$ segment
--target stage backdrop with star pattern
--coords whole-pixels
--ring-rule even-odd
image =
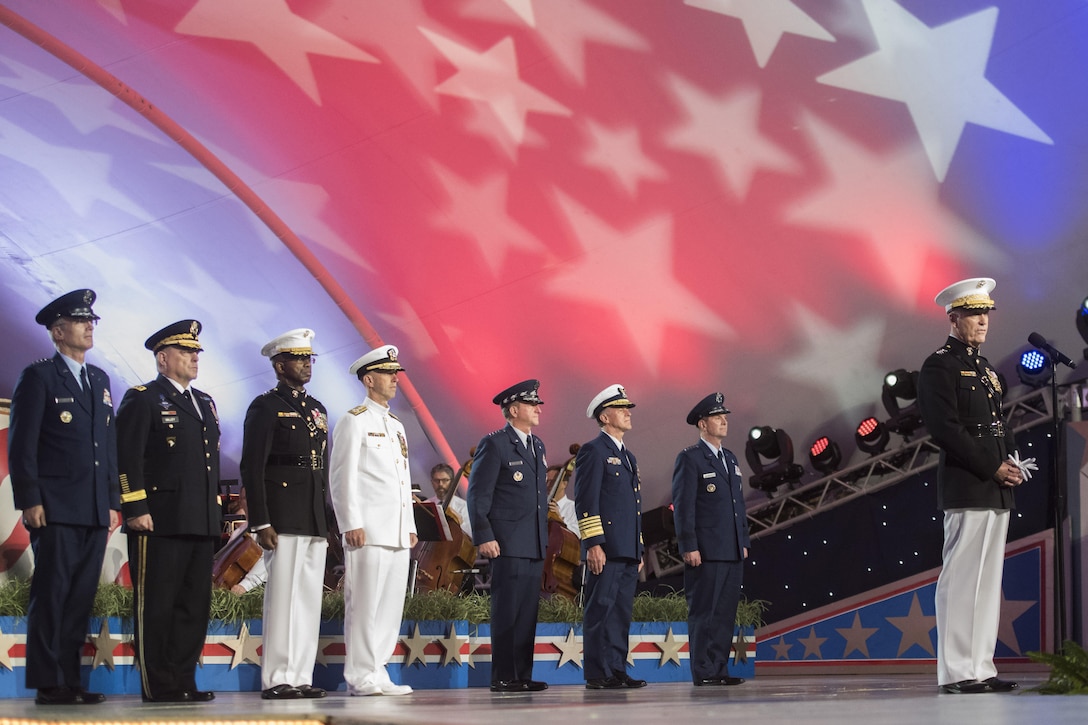
[[[569,445],[597,434],[585,404],[607,384],[621,383],[638,406],[627,440],[640,459],[646,507],[667,503],[673,459],[696,436],[683,417],[702,396],[719,389],[732,412],[728,445],[741,456],[747,428],[771,424],[792,434],[801,464],[811,439],[828,432],[847,442],[857,421],[879,408],[881,376],[893,368],[915,369],[944,339],[949,325],[932,297],[952,280],[993,276],[998,307],[985,351],[1014,385],[1013,364],[1034,329],[1080,359],[1074,312],[1088,291],[1088,125],[1088,6],[1081,0],[220,0],[1,0],[0,5],[0,284],[0,397],[9,397],[21,367],[54,351],[32,317],[42,305],[71,288],[93,287],[101,320],[90,359],[112,374],[114,399],[155,374],[142,340],[168,322],[193,317],[205,323],[199,387],[214,395],[223,421],[224,473],[236,472],[245,407],[274,381],[259,347],[286,329],[311,326],[320,355],[311,389],[336,419],[364,397],[347,366],[377,343],[397,343],[408,372],[393,406],[407,424],[416,481],[438,460],[462,461],[482,435],[502,424],[490,397],[518,379],[539,378],[544,406],[539,432],[558,464]]]

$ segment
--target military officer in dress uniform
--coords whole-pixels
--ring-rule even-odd
[[[198,373],[201,324],[195,320],[183,320],[167,326],[150,336],[144,345],[155,357],[158,376],[148,383],[128,389],[118,409],[118,446],[122,509],[129,546],[130,571],[133,584],[136,658],[140,669],[142,694],[144,701],[201,702],[214,700],[214,692],[198,690],[194,674],[203,648],[209,617],[212,563],[215,544],[222,532],[221,509],[218,502],[220,430],[217,410],[211,396],[190,386]]]
[[[85,289],[67,293],[43,308],[34,319],[48,330],[57,354],[32,364],[22,371],[12,395],[8,441],[9,467],[15,507],[22,510],[35,560],[35,571],[31,582],[26,643],[26,686],[37,690],[36,701],[41,704],[93,704],[106,700],[101,693],[88,692],[81,685],[80,658],[105,552],[112,509],[119,508],[115,425],[109,378],[103,370],[84,361],[86,352],[91,349],[97,316],[91,308],[96,298],[94,291]]]
[[[936,588],[938,683],[941,692],[959,694],[1014,690],[1018,683],[999,679],[993,660],[999,625],[1003,564],[1010,509],[1014,507],[1013,489],[1025,480],[1019,459],[1012,431],[1005,426],[1002,408],[1003,388],[997,373],[979,350],[988,334],[994,279],[981,278],[959,281],[939,293],[934,301],[944,308],[952,327],[946,344],[926,359],[919,373],[918,402],[924,424],[941,450],[938,467],[938,505],[944,512],[943,566]]]
[[[387,344],[365,354],[351,365],[348,372],[357,376],[368,392],[365,401],[342,416],[333,430],[330,487],[336,518],[343,535],[345,554],[345,611],[344,634],[346,649],[344,676],[350,695],[404,695],[412,692],[411,686],[393,684],[386,668],[398,641],[409,570],[409,554],[417,539],[412,502],[407,441],[403,424],[391,413],[388,403],[396,395],[400,366],[397,347]]]
[[[584,559],[587,570],[583,631],[586,689],[611,689],[644,687],[646,681],[632,678],[625,672],[634,596],[644,548],[642,540],[640,482],[636,458],[623,443],[624,434],[631,429],[631,403],[622,385],[610,385],[593,398],[587,409],[587,417],[597,422],[601,429],[600,435],[579,447],[575,462],[575,500]]]
[[[721,445],[729,429],[723,393],[717,392],[704,397],[687,415],[686,422],[699,428],[700,441],[680,452],[675,462],[672,484],[674,519],[679,548],[684,560],[684,586],[687,603],[691,671],[695,686],[739,685],[745,680],[728,675],[728,663],[743,575],[743,563],[750,545],[740,470],[735,455]]]
[[[325,506],[327,487],[327,412],[322,403],[308,394],[305,388],[312,375],[314,331],[296,328],[275,338],[262,347],[261,354],[269,358],[279,384],[256,398],[248,409],[245,421],[240,473],[248,504],[248,524],[263,549],[267,575],[264,598],[261,668],[263,699],[323,698],[327,691],[312,685],[319,636],[328,529]]]
[[[490,689],[495,692],[527,692],[548,689],[545,682],[532,680],[533,661],[540,588],[547,545],[547,466],[543,442],[531,432],[540,419],[539,380],[526,380],[509,387],[496,395],[491,402],[500,407],[508,425],[482,438],[477,446],[470,473],[468,493],[468,508],[478,554],[490,560],[491,590],[492,671]]]

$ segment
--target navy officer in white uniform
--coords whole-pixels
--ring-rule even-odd
[[[681,451],[676,458],[672,482],[672,497],[676,535],[684,563],[684,585],[687,604],[690,660],[693,683],[697,686],[739,685],[745,680],[728,675],[728,662],[743,577],[743,560],[747,558],[750,542],[739,467],[736,456],[722,445],[729,428],[723,393],[715,392],[701,399],[687,415],[686,423],[698,427],[700,441]]]

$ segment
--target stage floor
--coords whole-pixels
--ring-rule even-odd
[[[740,686],[723,688],[697,688],[681,683],[652,684],[640,690],[588,691],[577,685],[554,686],[543,693],[511,695],[493,694],[483,689],[418,691],[405,697],[349,697],[340,691],[320,700],[265,702],[255,693],[220,693],[211,704],[144,704],[136,696],[115,696],[98,706],[41,707],[28,698],[1,701],[0,723],[48,721],[134,723],[177,721],[220,723],[245,720],[316,721],[331,723],[447,723],[457,725],[521,725],[589,722],[666,725],[732,719],[752,723],[859,724],[904,725],[976,722],[1069,724],[1085,722],[1086,698],[1075,696],[1043,696],[1026,690],[1044,681],[1039,672],[1020,675],[1004,672],[1001,676],[1019,679],[1022,689],[1011,694],[939,695],[930,675],[773,676],[756,678]]]

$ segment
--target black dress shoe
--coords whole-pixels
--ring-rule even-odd
[[[729,676],[728,675],[721,678],[722,684],[728,686],[734,686],[742,684],[746,681],[744,678]]]
[[[82,688],[79,688],[75,690],[77,697],[77,704],[98,704],[103,702],[107,699],[103,693],[88,691]]]
[[[992,677],[982,682],[995,692],[1008,692],[1019,688],[1018,682],[1012,681],[1002,680],[996,677]]]
[[[295,688],[300,692],[303,698],[321,698],[326,697],[327,693],[325,689],[308,685],[300,685]]]
[[[646,680],[632,678],[625,673],[623,675],[616,678],[624,687],[633,689],[645,687],[647,684]]]
[[[608,677],[604,678],[592,678],[586,680],[586,689],[600,690],[609,689],[622,689],[626,687],[623,681],[614,677]]]
[[[490,689],[493,692],[527,692],[528,690],[525,681],[510,681],[496,680],[491,682]]]
[[[57,705],[80,704],[79,695],[75,690],[66,686],[61,686],[57,687],[38,688],[35,700],[36,704],[49,705]]]
[[[195,702],[207,702],[215,699],[215,693],[211,691],[190,690],[183,693],[188,695],[188,700]]]
[[[261,699],[268,700],[275,700],[298,699],[302,697],[301,691],[295,687],[285,684],[280,684],[262,691],[261,695]]]
[[[693,681],[694,686],[723,686],[726,684],[721,677],[707,677],[705,678],[695,678]]]
[[[940,692],[948,694],[974,694],[991,692],[993,691],[989,685],[984,682],[980,682],[976,680],[965,680],[959,682],[940,686]]]
[[[548,689],[548,684],[542,681],[526,680],[519,680],[518,683],[522,685],[525,691],[542,691]]]
[[[186,691],[173,691],[163,692],[153,696],[147,694],[143,694],[142,698],[144,702],[168,702],[172,703],[181,702],[189,702],[193,700],[191,693]]]

